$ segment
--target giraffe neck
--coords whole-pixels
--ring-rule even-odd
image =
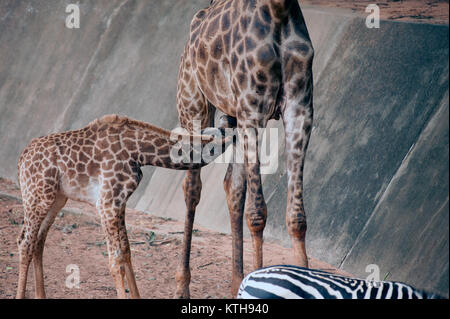
[[[137,162],[139,166],[144,166],[148,165],[179,170],[197,169],[207,165],[223,152],[231,139],[222,137],[217,139],[210,135],[192,135],[169,132],[161,129],[156,132],[154,130],[142,131],[137,133],[136,143],[138,155]],[[124,145],[127,139],[122,139]],[[215,151],[212,156],[211,151]]]
[[[97,143],[100,149],[107,149],[114,154],[117,160],[127,161],[132,160],[139,166],[151,165],[166,168],[181,170],[196,169],[206,165],[223,152],[228,144],[232,142],[232,137],[214,139],[213,133],[205,135],[193,135],[170,132],[166,130],[147,123],[115,115],[108,115],[91,123],[90,127],[97,132]],[[215,157],[208,156],[210,149],[214,149]],[[217,132],[217,135],[224,135],[221,133]]]

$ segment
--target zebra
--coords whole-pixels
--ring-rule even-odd
[[[247,275],[243,280],[239,288],[237,296],[238,299],[443,299],[440,296],[416,289],[404,283],[384,281],[377,282],[347,277],[320,270],[310,269],[295,266],[285,265],[279,265],[263,268],[255,271]]]

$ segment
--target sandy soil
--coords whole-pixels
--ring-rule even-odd
[[[449,0],[392,0],[384,1],[362,0],[355,1],[351,0],[300,0],[300,5],[311,5],[327,7],[335,7],[344,9],[348,9],[362,15],[366,15],[365,10],[368,4],[376,3],[380,8],[381,19],[385,19],[403,21],[411,21],[423,23],[442,24],[449,24]]]
[[[77,202],[69,201],[57,218],[49,232],[44,251],[44,266],[47,298],[115,298],[116,295],[112,279],[109,273],[106,246],[99,219],[93,207]],[[132,252],[132,261],[136,274],[138,287],[143,298],[172,298],[175,290],[175,272],[181,249],[184,222],[156,217],[135,210],[127,209],[127,226]],[[192,279],[191,286],[191,298],[230,298],[231,260],[231,236],[202,228],[195,225],[191,258]],[[20,200],[20,192],[14,183],[0,178],[0,298],[14,298],[18,279],[18,258],[16,242],[23,220],[23,210]],[[293,264],[292,250],[272,243],[264,243],[264,265]],[[80,288],[67,288],[65,282],[70,273],[66,273],[66,267],[71,264],[77,265],[80,271]],[[244,243],[245,274],[250,272],[252,260],[251,242],[248,238]],[[311,268],[322,269],[332,272],[344,273],[325,263],[311,258],[310,263]],[[31,265],[28,278],[27,297],[34,297],[33,269]]]

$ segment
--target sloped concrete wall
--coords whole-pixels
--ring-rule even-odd
[[[321,60],[325,56],[319,56],[315,90],[315,123],[305,168],[305,198],[309,221],[309,248],[319,257],[356,275],[366,277],[365,266],[376,263],[380,268],[382,278],[388,273],[388,279],[406,281],[422,288],[437,289],[448,297],[448,116],[448,27],[382,21],[380,30],[364,28],[364,19],[348,18],[332,35],[338,42],[337,46],[332,40],[319,45],[316,50],[333,51],[327,61]],[[321,30],[314,15],[310,15],[310,30]],[[280,211],[278,219],[285,213]]]
[[[305,167],[305,198],[309,227],[307,246],[312,255],[364,278],[367,264],[378,264],[382,277],[388,272],[390,280],[400,280],[448,296],[448,41],[448,27],[382,21],[380,29],[366,29],[363,18],[335,11],[305,8],[304,13],[316,53],[314,65],[315,87],[315,121]],[[69,30],[64,26],[66,1],[40,1],[0,2],[0,160],[0,176],[16,179],[16,159],[30,138],[57,131],[81,127],[93,119],[107,113],[119,113],[150,122],[169,129],[177,126],[175,95],[179,58],[186,39],[189,22],[195,11],[208,5],[208,0],[181,1],[107,0],[80,1],[81,28]],[[184,219],[185,209],[181,186],[184,173],[148,167],[144,171],[144,179],[129,205],[156,215]],[[269,214],[265,237],[290,245],[285,226],[286,179],[284,162],[282,124],[271,120],[270,126],[279,128],[280,153],[277,172],[262,176]],[[225,232],[230,230],[222,181],[227,165],[214,163],[202,170],[203,193],[196,217],[197,224]]]
[[[15,179],[17,158],[24,147],[32,138],[58,131],[82,127],[92,120],[105,114],[116,113],[147,121],[159,126],[171,129],[178,124],[175,104],[176,80],[181,52],[188,35],[190,19],[198,9],[207,6],[208,1],[202,0],[185,1],[111,0],[80,1],[80,29],[65,28],[66,6],[74,1],[40,0],[36,1],[0,1],[0,8],[0,132],[0,141],[2,149],[0,156],[0,176]],[[132,206],[140,196],[155,169],[146,166],[141,187],[131,201]]]

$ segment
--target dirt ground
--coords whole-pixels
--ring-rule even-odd
[[[111,276],[109,272],[106,246],[99,219],[93,207],[79,202],[69,201],[63,211],[59,214],[50,230],[45,244],[44,257],[45,287],[48,298],[115,298],[116,294]],[[132,252],[132,261],[136,274],[138,287],[143,298],[172,298],[175,290],[175,273],[181,251],[181,245],[184,225],[182,221],[160,218],[128,208],[126,221]],[[230,290],[231,272],[231,236],[211,231],[194,225],[193,245],[191,255],[191,298],[231,298]],[[23,210],[20,200],[20,191],[15,183],[0,178],[0,298],[14,298],[17,286],[18,274],[18,258],[16,240],[23,221]],[[292,250],[273,243],[266,242],[264,246],[264,265],[293,264]],[[66,271],[66,267],[73,264],[78,266],[80,273],[80,288],[67,288],[65,283],[67,278],[71,273]],[[246,239],[244,243],[245,274],[251,271],[252,258],[251,239]],[[310,267],[346,275],[332,266],[311,258]],[[30,266],[27,288],[27,298],[32,298],[34,294],[33,266]]]
[[[368,4],[376,3],[380,8],[380,13],[381,19],[395,20],[400,21],[410,21],[423,23],[442,24],[449,24],[449,0],[392,0],[384,1],[362,0],[355,1],[351,0],[300,0],[300,5],[311,5],[327,7],[335,7],[344,9],[348,9],[359,14],[366,15],[365,10]]]

